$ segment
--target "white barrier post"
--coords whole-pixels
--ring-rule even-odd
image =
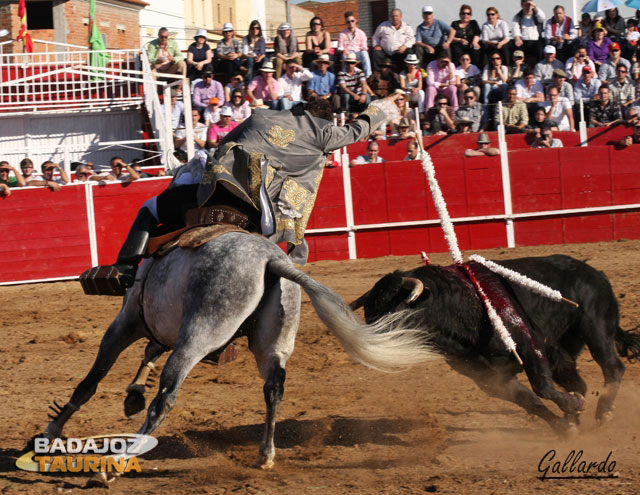
[[[349,255],[349,259],[357,259],[357,255],[354,225],[353,203],[352,196],[352,192],[350,176],[349,158],[346,145],[343,149],[342,158],[342,168],[343,184],[345,204],[345,215]]]
[[[513,214],[509,164],[508,155],[508,151],[505,137],[506,133],[503,119],[502,106],[502,102],[498,102],[499,121],[498,134],[500,157],[501,164],[502,184],[504,205],[507,242],[507,247],[511,248],[515,247],[515,236],[513,220],[510,216]]]
[[[588,145],[587,142],[588,137],[587,134],[587,125],[584,118],[584,105],[583,100],[584,99],[580,98],[580,117],[579,128],[580,142],[580,146],[586,147]]]

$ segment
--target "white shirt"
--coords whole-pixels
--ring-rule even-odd
[[[377,28],[372,37],[372,46],[381,46],[384,51],[388,54],[393,54],[403,45],[410,49],[415,43],[415,33],[411,27],[405,22],[403,21],[397,30],[389,21],[383,21]]]
[[[481,37],[482,41],[500,41],[503,39],[510,39],[510,30],[507,22],[503,19],[499,19],[494,28],[489,22],[485,22],[482,26],[482,33]]]
[[[359,155],[358,157],[353,160],[353,163],[357,164],[380,163],[384,163],[385,161],[384,159],[379,156],[378,155],[378,159],[376,162],[372,162],[368,155]]]
[[[568,75],[573,81],[577,81],[582,75],[582,69],[588,64],[591,68],[595,78],[598,78],[596,68],[594,63],[590,58],[588,63],[583,63],[575,60],[575,57],[570,57],[567,61],[565,65],[565,71]]]
[[[206,143],[207,139],[207,126],[199,122],[194,126],[193,131],[193,137],[202,140]],[[186,129],[177,129],[175,133],[177,138],[186,138]],[[180,149],[187,152],[187,145],[186,140],[180,148]],[[204,149],[195,142],[194,143],[194,149],[197,150]]]
[[[557,104],[549,118],[556,123],[559,131],[570,131],[570,123],[567,115],[566,110],[571,109],[571,104],[568,99],[562,97],[558,97],[558,104]],[[546,113],[551,107],[551,102],[545,102],[543,107]]]
[[[455,71],[455,75],[460,77],[462,79],[469,78],[473,78],[477,75],[481,73],[479,68],[473,64],[471,64],[466,71],[460,66],[457,67]]]
[[[214,111],[208,106],[204,111],[203,115],[204,119],[207,124],[212,124],[218,122],[220,119],[219,108]]]
[[[278,80],[280,87],[279,97],[291,95],[293,101],[302,101],[302,83],[311,80],[314,76],[312,72],[309,69],[305,68],[299,72],[294,72],[291,78],[290,78],[285,71],[282,76]]]
[[[536,8],[535,13],[529,16],[523,15],[521,20],[522,28],[520,25],[519,19],[517,15],[513,17],[512,23],[513,29],[513,37],[520,37],[524,40],[537,40],[541,37],[536,24],[536,21],[543,25],[546,19],[546,16],[540,8]]]
[[[544,89],[542,85],[539,81],[535,81],[531,88],[527,88],[527,87],[523,79],[516,82],[515,86],[517,93],[517,97],[522,99],[526,99],[535,97],[536,93],[542,93],[544,96]]]

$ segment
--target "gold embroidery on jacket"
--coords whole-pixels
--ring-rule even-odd
[[[377,115],[380,111],[380,108],[376,105],[369,105],[362,113],[362,115],[367,115],[373,117]]]
[[[286,148],[289,144],[295,140],[295,131],[292,129],[284,129],[278,125],[275,125],[268,131],[269,135],[268,141],[279,147]]]
[[[308,221],[314,205],[321,180],[323,174],[324,168],[321,168],[315,179],[315,186],[313,191],[306,203],[301,217],[296,219],[295,223],[296,245],[298,245],[302,242]]]
[[[265,179],[265,188],[268,188],[273,180],[276,172],[276,169],[269,164],[268,163]]]
[[[250,195],[252,199],[256,204],[260,204],[260,189],[262,181],[261,159],[263,155],[259,152],[251,152],[249,156],[249,183]]]
[[[278,217],[276,220],[276,232],[287,231],[294,231],[295,227],[295,223],[293,218],[287,217]]]
[[[300,211],[302,207],[307,199],[309,192],[304,187],[299,184],[293,179],[290,177],[285,180],[283,185],[283,189],[285,193],[284,198],[296,211]]]

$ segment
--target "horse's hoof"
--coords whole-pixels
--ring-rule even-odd
[[[145,399],[143,394],[137,391],[131,390],[128,394],[124,402],[124,409],[125,415],[129,418],[138,413],[146,408],[146,404]]]
[[[597,423],[598,426],[601,427],[608,423],[612,420],[614,416],[612,411],[608,411],[604,413],[600,416],[600,417],[596,419]]]
[[[270,459],[260,458],[257,463],[257,467],[258,467],[263,470],[272,470],[275,465],[274,461]]]
[[[576,409],[575,413],[578,414],[585,410],[586,408],[586,401],[585,399],[580,393],[576,392],[570,392],[570,395],[575,399],[576,403]]]
[[[107,487],[117,479],[116,473],[109,473],[100,472],[95,474],[92,478],[88,480],[86,484],[86,488],[102,488]]]

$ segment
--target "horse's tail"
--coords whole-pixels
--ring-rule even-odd
[[[369,367],[382,371],[398,371],[412,365],[439,357],[426,341],[427,336],[424,331],[412,327],[409,323],[414,312],[410,310],[390,314],[369,325],[363,323],[342,299],[333,291],[296,268],[288,261],[280,258],[269,262],[268,270],[272,273],[299,284],[309,296],[316,312],[321,320],[336,336],[352,359]]]
[[[635,331],[639,328],[637,327],[631,331],[626,331],[618,327],[615,336],[616,347],[620,356],[626,357],[631,363],[640,359],[640,334]]]

